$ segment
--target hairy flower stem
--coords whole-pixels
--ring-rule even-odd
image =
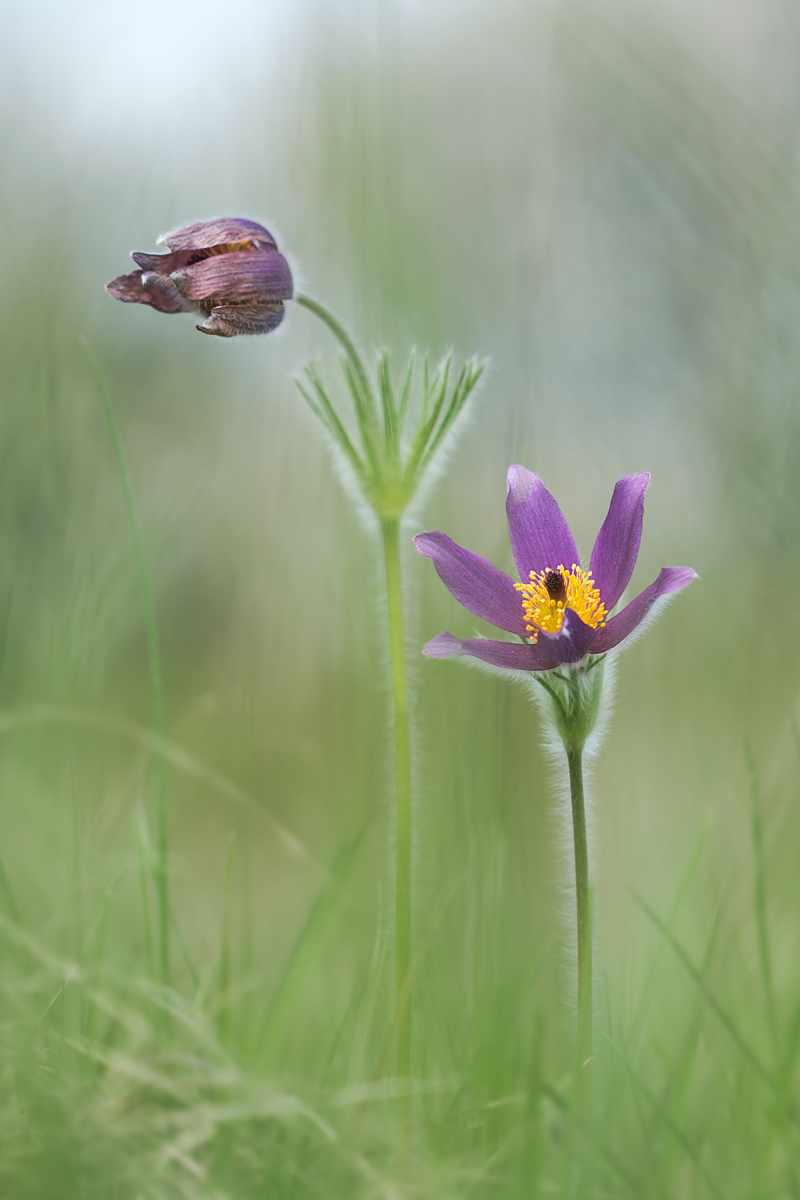
[[[380,524],[383,545],[387,591],[390,657],[393,689],[394,714],[396,792],[396,897],[395,902],[396,936],[395,940],[397,1005],[397,1071],[400,1078],[409,1078],[411,1071],[412,1010],[410,979],[411,953],[411,926],[412,826],[411,791],[412,765],[410,723],[406,663],[399,519],[383,519]]]
[[[412,399],[416,355],[410,354],[400,389],[395,390],[388,353],[380,353],[373,381],[356,344],[337,318],[324,306],[306,295],[297,295],[296,302],[320,320],[334,336],[344,354],[339,367],[350,399],[344,414],[335,396],[331,398],[320,372],[311,364],[297,385],[315,418],[321,423],[355,479],[380,528],[385,566],[395,749],[395,947],[396,1001],[390,1036],[396,1047],[396,1075],[407,1082],[411,1075],[413,1007],[412,970],[412,754],[405,641],[400,534],[401,521],[434,457],[452,430],[482,374],[483,365],[472,359],[451,375],[451,355],[431,372],[427,356],[423,361],[418,384],[419,400]],[[410,1093],[405,1087],[399,1111],[406,1125],[411,1115]]]
[[[580,1073],[583,1078],[580,1090],[584,1095],[591,1095],[592,1021],[592,932],[590,888],[583,771],[583,748],[566,746],[569,776],[573,829],[577,916],[578,1008],[577,1062]]]

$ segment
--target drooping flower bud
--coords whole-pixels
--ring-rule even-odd
[[[132,253],[139,270],[119,277],[107,285],[109,292],[122,302],[147,304],[164,313],[198,312],[207,318],[196,328],[203,333],[224,337],[271,332],[280,324],[284,314],[284,301],[293,296],[292,276],[286,259],[279,253],[274,237],[260,224],[241,218],[218,218],[182,227],[161,236],[157,243],[168,246],[168,254]]]

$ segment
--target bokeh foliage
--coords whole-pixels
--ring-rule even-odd
[[[415,39],[398,16],[376,51],[324,28],[308,34],[294,84],[280,96],[226,93],[200,156],[193,145],[61,142],[45,98],[20,90],[3,126],[5,251],[0,368],[0,850],[2,1074],[0,1078],[0,1194],[16,1197],[280,1197],[797,1196],[798,923],[797,842],[800,469],[800,181],[796,166],[798,26],[792,10],[745,4],[726,41],[723,4],[679,20],[656,5],[477,8],[442,32]],[[281,336],[227,345],[195,335],[191,322],[112,304],[102,287],[164,227],[221,211],[241,211],[274,226],[306,289],[342,313],[363,346],[389,348],[398,379],[408,349],[491,357],[474,410],[442,477],[408,526],[409,650],[417,697],[418,1115],[411,1152],[397,1137],[389,1088],[390,878],[387,805],[389,737],[380,573],[375,545],[342,489],[290,378],[311,355],[332,367],[332,349],[302,310],[291,308]],[[418,659],[421,642],[465,618],[409,543],[417,528],[439,528],[505,567],[504,470],[517,460],[538,472],[561,500],[583,548],[590,546],[617,476],[648,468],[653,476],[635,585],[648,583],[663,563],[690,563],[702,577],[620,662],[617,711],[594,777],[600,1017],[597,1127],[573,1126],[564,1109],[571,1020],[560,799],[526,693],[461,665]],[[154,805],[149,682],[141,606],[121,487],[80,335],[98,354],[125,441],[155,590],[165,670],[174,918],[173,990],[151,981],[141,881]]]

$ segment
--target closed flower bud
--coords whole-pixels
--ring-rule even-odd
[[[110,294],[123,302],[147,304],[164,313],[193,312],[203,313],[206,318],[197,328],[204,333],[223,337],[270,332],[280,324],[284,314],[284,301],[293,296],[292,276],[286,259],[279,253],[273,236],[259,223],[240,218],[218,218],[182,227],[161,236],[157,242],[170,250],[165,254],[132,253],[138,270],[117,278],[107,285]]]

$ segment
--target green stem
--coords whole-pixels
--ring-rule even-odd
[[[163,679],[153,596],[147,562],[125,455],[119,430],[97,359],[88,343],[83,341],[106,418],[120,476],[138,571],[143,603],[151,685],[154,730],[162,745],[165,738],[165,713]],[[168,982],[170,957],[169,946],[170,923],[168,885],[168,841],[166,799],[166,776],[163,752],[159,750],[155,757],[157,808],[157,839],[155,873],[159,910],[160,974],[163,981]]]
[[[573,828],[577,913],[578,1005],[578,1065],[584,1078],[585,1092],[590,1093],[592,1045],[592,943],[590,886],[582,756],[582,747],[566,747],[569,775]]]
[[[412,765],[410,723],[406,666],[399,519],[381,520],[388,603],[389,640],[394,706],[396,794],[396,969],[398,1040],[397,1051],[397,1069],[399,1078],[408,1078],[411,1072],[412,1004],[410,981],[411,953],[411,903],[412,847],[411,772]]]
[[[307,296],[300,294],[295,297],[296,302],[310,311],[323,321],[341,344],[352,366],[365,402],[369,406],[373,403],[371,386],[361,357],[354,343],[340,322],[321,304]]]

